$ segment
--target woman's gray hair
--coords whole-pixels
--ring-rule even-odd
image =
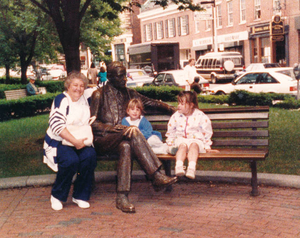
[[[86,89],[88,84],[88,80],[86,76],[84,74],[77,71],[71,71],[73,72],[69,73],[64,83],[64,86],[65,90],[69,90],[68,89],[71,83],[74,79],[78,79],[82,81],[84,84],[84,88]]]

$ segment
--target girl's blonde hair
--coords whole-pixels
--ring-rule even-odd
[[[127,110],[135,107],[135,106],[141,110],[142,114],[144,114],[144,107],[142,101],[138,98],[134,98],[130,100],[127,106]]]
[[[185,102],[189,104],[193,104],[193,108],[197,108],[199,109],[197,97],[197,95],[195,91],[180,91],[178,97],[178,102],[183,102],[185,98],[186,99]]]

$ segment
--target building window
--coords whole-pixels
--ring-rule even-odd
[[[175,23],[175,18],[173,18],[168,20],[167,21],[168,25],[167,27],[168,37],[174,37],[176,36]]]
[[[273,13],[274,15],[281,14],[282,7],[281,4],[280,0],[273,0]]]
[[[245,22],[246,20],[246,6],[245,1],[247,0],[240,0],[240,22]]]
[[[212,29],[212,21],[213,20],[209,19],[205,21],[206,25],[205,23],[205,30],[208,31]]]
[[[163,21],[159,21],[161,22],[157,22],[156,25],[156,29],[155,29],[156,31],[157,39],[162,39],[164,38],[163,33]]]
[[[221,28],[222,26],[222,18],[221,9],[221,5],[217,5],[216,8],[216,13],[217,17],[216,15],[217,23],[216,21],[217,25],[217,28]]]
[[[233,5],[232,1],[228,1],[230,2],[227,2],[227,6],[228,18],[228,26],[232,26],[233,24]]]
[[[188,15],[184,15],[186,16],[178,17],[178,33],[179,37],[181,35],[188,35],[189,33],[189,20]]]
[[[195,21],[195,33],[199,33],[200,31],[200,20],[196,20],[198,21]]]
[[[254,0],[255,15],[254,17],[255,19],[256,20],[261,18],[261,1],[259,0]]]
[[[144,40],[147,41],[152,41],[153,37],[152,36],[152,25],[151,23],[149,24],[144,25]]]

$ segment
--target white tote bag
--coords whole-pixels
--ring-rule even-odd
[[[93,144],[93,136],[92,129],[90,125],[79,126],[75,125],[67,125],[67,130],[77,139],[82,139],[86,138],[88,139],[84,140],[84,144],[87,146],[92,146]],[[68,141],[64,139],[63,138],[62,144],[65,145],[70,146],[74,146],[73,144]]]

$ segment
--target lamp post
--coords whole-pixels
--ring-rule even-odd
[[[215,0],[211,1],[202,1],[200,2],[201,6],[203,4],[212,4],[212,13],[213,29],[213,38],[214,52],[218,52],[217,35],[216,18],[216,11]]]
[[[293,70],[297,80],[297,100],[299,100],[300,98],[299,92],[300,90],[299,82],[300,76],[300,64],[295,63],[294,66]]]

